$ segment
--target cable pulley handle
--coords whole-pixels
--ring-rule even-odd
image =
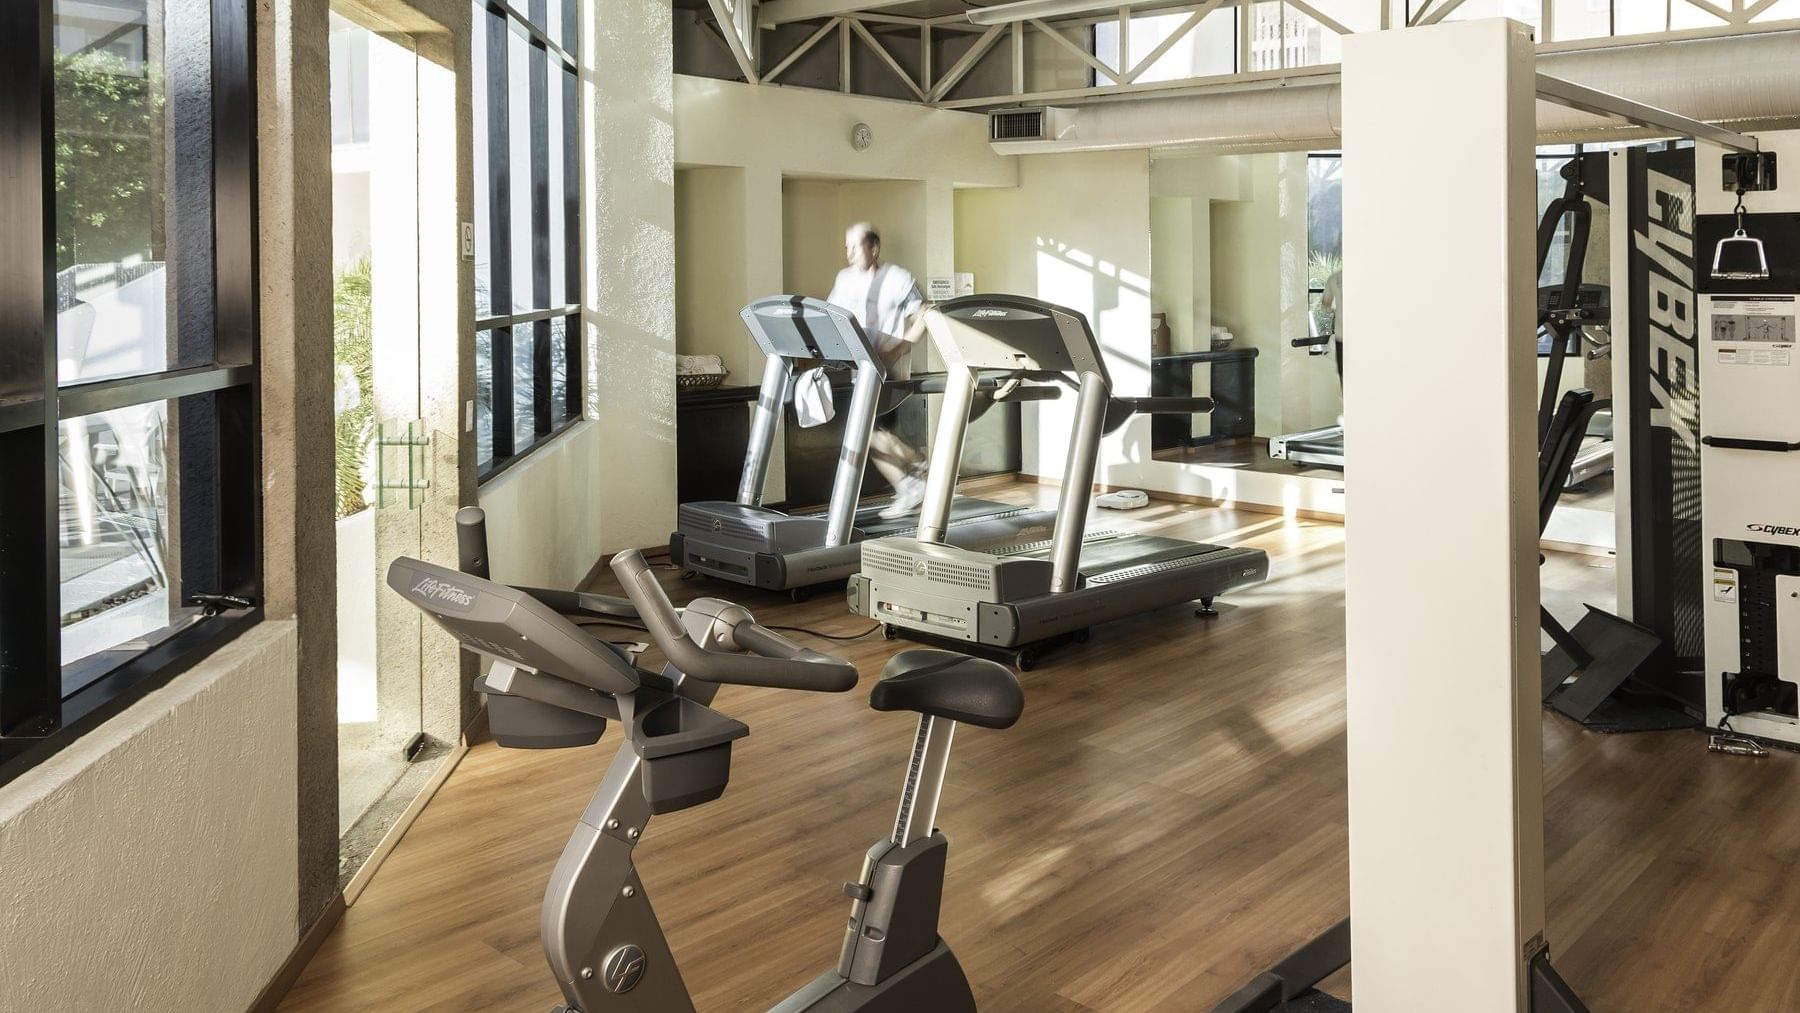
[[[843,692],[855,687],[859,673],[849,662],[802,648],[751,622],[741,622],[732,629],[732,641],[752,653],[742,654],[704,649],[688,636],[680,617],[640,552],[631,549],[615,556],[611,565],[657,646],[677,669],[695,678],[711,682],[824,692]]]

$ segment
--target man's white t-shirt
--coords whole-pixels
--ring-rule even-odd
[[[911,344],[902,340],[909,318],[923,306],[924,301],[912,273],[897,265],[883,263],[870,272],[848,266],[838,273],[826,302],[849,310],[863,328],[877,352],[888,363],[890,377],[903,380],[909,376]]]
[[[1344,324],[1342,273],[1341,269],[1332,273],[1325,283],[1322,298],[1323,305],[1333,313],[1333,334],[1337,342],[1342,343],[1344,339]]]

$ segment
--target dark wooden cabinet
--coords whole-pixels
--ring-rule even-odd
[[[1226,438],[1254,436],[1255,420],[1255,369],[1259,349],[1247,347],[1154,356],[1151,361],[1151,391],[1152,395],[1184,397],[1194,396],[1193,373],[1198,368],[1208,368],[1210,376],[1210,395],[1215,403],[1214,411],[1207,417],[1210,427],[1204,435],[1194,435],[1190,417],[1178,415],[1155,415],[1152,424],[1152,451],[1206,445]]]

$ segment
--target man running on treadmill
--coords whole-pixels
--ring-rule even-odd
[[[1343,373],[1344,348],[1342,267],[1331,273],[1325,284],[1320,304],[1323,309],[1331,313],[1334,351],[1341,392]],[[1338,416],[1338,426],[1342,426],[1345,420],[1341,410]]]
[[[845,241],[848,266],[838,273],[827,301],[852,313],[885,363],[892,379],[908,379],[912,347],[925,333],[924,312],[926,305],[912,274],[904,268],[881,260],[881,239],[875,226],[861,221],[848,228]],[[895,489],[892,502],[879,513],[883,519],[896,519],[918,510],[925,493],[926,456],[897,435],[890,426],[894,412],[878,419],[870,442],[870,460]]]

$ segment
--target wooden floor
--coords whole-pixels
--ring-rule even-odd
[[[952,843],[943,928],[988,1011],[1201,1010],[1346,911],[1341,527],[1251,513],[1155,504],[1107,527],[1162,526],[1167,532],[1263,547],[1274,557],[1271,581],[1232,598],[1212,621],[1177,608],[1107,627],[1024,677],[1028,710],[1014,730],[960,732],[940,822]],[[1710,755],[1699,732],[1604,737],[1546,717],[1549,935],[1559,968],[1595,1011],[1800,1009],[1800,757],[1784,754],[1760,762]],[[732,787],[721,801],[657,820],[637,854],[640,869],[700,1010],[763,1010],[834,961],[848,904],[838,886],[856,874],[863,849],[890,827],[913,727],[907,716],[869,712],[865,693],[894,646],[877,636],[839,647],[864,671],[860,692],[831,696],[727,687],[718,705],[753,728],[736,750]],[[486,742],[470,753],[300,977],[283,1010],[546,1010],[559,998],[538,946],[538,906],[548,873],[619,740],[613,730],[594,748],[548,752],[502,751]],[[741,598],[766,625],[799,623],[842,634],[864,627],[831,592],[808,603],[665,575],[676,599],[710,593]],[[1610,596],[1612,570],[1590,557],[1554,556],[1544,575],[1561,599]],[[1050,490],[1013,485],[1004,498],[1049,500]],[[1431,553],[1420,547],[1421,588],[1430,589]]]

